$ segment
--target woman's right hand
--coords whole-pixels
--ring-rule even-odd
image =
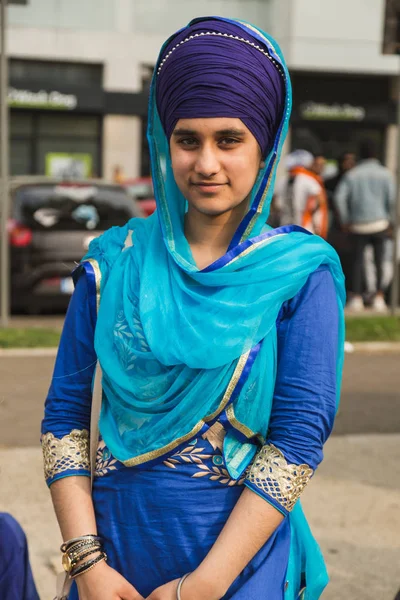
[[[112,568],[108,566],[106,562],[102,561],[88,572],[78,576],[75,580],[77,584],[79,595],[79,600],[145,600],[137,591],[125,578]]]

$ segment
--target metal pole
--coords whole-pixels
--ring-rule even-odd
[[[9,212],[8,177],[9,172],[8,121],[8,104],[7,100],[8,90],[8,71],[6,47],[6,35],[7,25],[6,21],[7,13],[7,0],[0,0],[0,17],[1,21],[0,30],[0,129],[0,209],[1,213],[0,230],[0,286],[1,290],[0,299],[0,325],[7,328],[9,317],[10,304],[9,297],[9,251],[7,227]]]
[[[393,222],[393,274],[391,300],[391,314],[395,316],[398,307],[399,287],[399,266],[397,258],[398,254],[400,215],[400,59],[399,61],[398,83],[397,98],[397,141],[397,174],[396,172],[397,189],[395,211]]]

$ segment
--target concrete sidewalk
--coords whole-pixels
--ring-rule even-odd
[[[333,436],[326,445],[325,461],[303,496],[303,505],[313,531],[323,550],[331,577],[331,582],[322,600],[393,600],[400,587],[400,434]],[[27,533],[33,570],[41,600],[51,600],[54,596],[55,569],[60,565],[58,549],[61,541],[48,490],[43,481],[41,452],[39,448],[4,448],[0,448],[0,510],[12,513],[20,522]]]

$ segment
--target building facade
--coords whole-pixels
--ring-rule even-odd
[[[345,149],[357,150],[360,141],[366,137],[376,138],[383,160],[392,167],[396,160],[396,79],[399,68],[398,57],[381,55],[384,0],[207,0],[200,3],[191,0],[28,0],[25,5],[9,5],[8,12],[9,85],[11,153],[10,168],[12,174],[58,174],[71,173],[111,177],[117,166],[128,178],[149,174],[149,160],[145,136],[147,101],[150,77],[161,44],[169,34],[199,14],[216,14],[245,19],[258,24],[277,38],[282,47],[292,74],[294,97],[292,124],[287,148],[304,147],[332,158]]]

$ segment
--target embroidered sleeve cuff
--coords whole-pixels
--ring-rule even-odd
[[[250,484],[249,487],[261,495],[265,496],[268,501],[285,514],[291,511],[313,474],[313,470],[306,464],[297,465],[288,463],[281,451],[271,444],[263,446],[256,456],[247,476],[246,483]]]
[[[59,439],[49,432],[42,435],[41,441],[44,461],[44,472],[47,484],[49,485],[59,478],[74,475],[90,475],[90,462],[89,433],[86,429],[80,430],[73,429],[71,433]]]

